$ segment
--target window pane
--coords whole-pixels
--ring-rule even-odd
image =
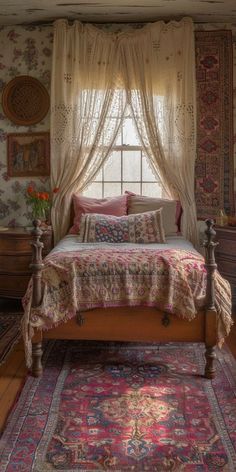
[[[108,159],[105,164],[104,169],[104,180],[107,181],[121,181],[121,152],[119,151],[114,151],[108,158]]]
[[[141,152],[139,151],[124,151],[123,154],[123,180],[127,182],[128,181],[140,181],[141,179],[140,164],[141,166]]]
[[[149,163],[148,160],[144,154],[142,157],[142,166],[143,164],[142,173],[142,177],[144,181],[156,181],[156,179],[151,168]]]
[[[153,197],[162,197],[162,187],[160,184],[156,183],[145,183],[145,181],[142,185],[142,194],[145,195]]]
[[[160,179],[153,172],[145,153],[142,149],[142,144],[137,133],[130,109],[127,106],[124,118],[115,142],[113,145],[113,149],[104,167],[100,171],[95,180],[82,194],[92,197],[102,198],[105,196],[116,196],[121,194],[128,190],[135,193],[152,196],[165,197],[165,193],[162,187]],[[106,118],[106,125],[111,125],[112,130],[117,123],[116,118],[117,109],[113,106],[111,115]],[[105,131],[99,144],[107,145],[107,141],[108,137]],[[97,125],[98,116],[93,115],[94,125]],[[124,93],[124,101],[126,97]],[[161,104],[158,101],[158,106]]]
[[[102,168],[101,168],[95,179],[95,182],[100,181],[101,183],[102,179]]]
[[[104,183],[104,197],[116,196],[121,195],[121,184],[120,182],[118,183]]]
[[[122,126],[121,126],[115,141],[114,144],[114,146],[120,146],[122,143],[122,131],[121,133]]]
[[[126,190],[129,191],[133,192],[137,194],[140,194],[141,192],[141,184],[139,183],[130,182],[127,182],[123,183],[123,191],[122,193],[124,194]]]
[[[83,195],[89,197],[98,198],[102,198],[102,183],[97,183],[93,182],[83,191]]]
[[[132,145],[141,145],[137,133],[134,123],[132,118],[125,118],[123,125],[123,143],[121,144]]]

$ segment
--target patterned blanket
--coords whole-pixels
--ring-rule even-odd
[[[139,305],[153,307],[175,314],[190,321],[195,317],[198,309],[204,306],[206,287],[206,273],[203,256],[193,251],[174,249],[131,248],[115,247],[108,246],[94,249],[85,249],[77,251],[56,252],[45,259],[45,264],[42,272],[43,296],[41,305],[36,308],[31,308],[32,294],[32,281],[23,300],[25,312],[23,323],[23,332],[26,349],[27,365],[31,363],[31,340],[34,328],[48,329],[75,316],[78,311],[101,307],[135,306]],[[231,322],[231,297],[229,284],[216,272],[215,276],[216,306],[219,317],[219,340],[229,333]]]

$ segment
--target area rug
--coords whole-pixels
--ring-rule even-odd
[[[197,156],[195,172],[196,178],[195,193],[198,216],[200,219],[217,216],[220,209],[225,209],[227,214],[234,214],[234,202],[233,179],[234,173],[233,150],[233,76],[232,53],[232,33],[228,30],[220,30],[216,31],[200,31],[195,33],[196,61],[197,96]]]
[[[193,471],[232,472],[236,470],[236,362],[228,350],[222,350],[218,355],[216,379],[212,382],[202,377],[204,366],[204,347],[200,344],[175,344],[155,345],[111,343],[98,343],[71,341],[50,341],[44,357],[44,376],[40,379],[28,378],[18,402],[9,419],[0,444],[0,472],[95,471],[133,471],[137,472]]]
[[[14,346],[19,340],[21,336],[20,325],[21,319],[21,315],[18,313],[7,313],[3,312],[5,313],[0,313],[0,365],[5,362],[7,357],[12,350]]]

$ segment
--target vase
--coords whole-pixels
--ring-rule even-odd
[[[46,221],[46,217],[45,210],[42,208],[34,208],[32,213],[34,221],[35,219],[39,219],[41,222],[45,222]]]

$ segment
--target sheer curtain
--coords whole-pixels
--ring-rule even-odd
[[[122,58],[122,74],[124,78],[127,95],[139,136],[149,158],[154,172],[159,173],[164,183],[169,190],[172,197],[179,197],[184,211],[182,232],[185,236],[195,244],[198,242],[196,220],[196,211],[194,198],[194,174],[196,151],[196,126],[195,119],[196,113],[195,90],[195,58],[193,25],[191,19],[185,18],[179,22],[171,22],[167,24],[159,22],[142,29],[139,33],[120,43]]]
[[[52,212],[52,220],[55,242],[65,235],[69,227],[70,217],[71,197],[74,192],[81,192],[88,183],[95,178],[110,151],[120,126],[124,110],[122,89],[115,89],[118,81],[118,69],[119,59],[116,53],[116,47],[112,36],[106,36],[98,29],[76,22],[71,27],[65,20],[60,20],[55,23],[51,96],[51,188],[59,187],[59,191],[54,197]]]
[[[122,101],[122,86],[126,91],[127,101],[130,105],[139,135],[154,171],[160,174],[171,195],[180,198],[184,211],[183,234],[195,243],[197,239],[196,222],[196,214],[194,197],[195,130],[196,126],[194,33],[192,19],[184,18],[179,22],[171,22],[166,24],[162,21],[146,25],[140,29],[134,29],[118,33],[105,32],[91,25],[83,25],[76,21],[71,27],[65,20],[60,20],[55,23],[52,84],[52,143],[51,147],[52,161],[52,187],[59,187],[60,191],[55,197],[52,219],[56,240],[65,234],[69,223],[69,211],[72,193],[81,191],[97,174],[109,153],[122,120],[125,106]],[[120,90],[116,85],[122,84]]]

